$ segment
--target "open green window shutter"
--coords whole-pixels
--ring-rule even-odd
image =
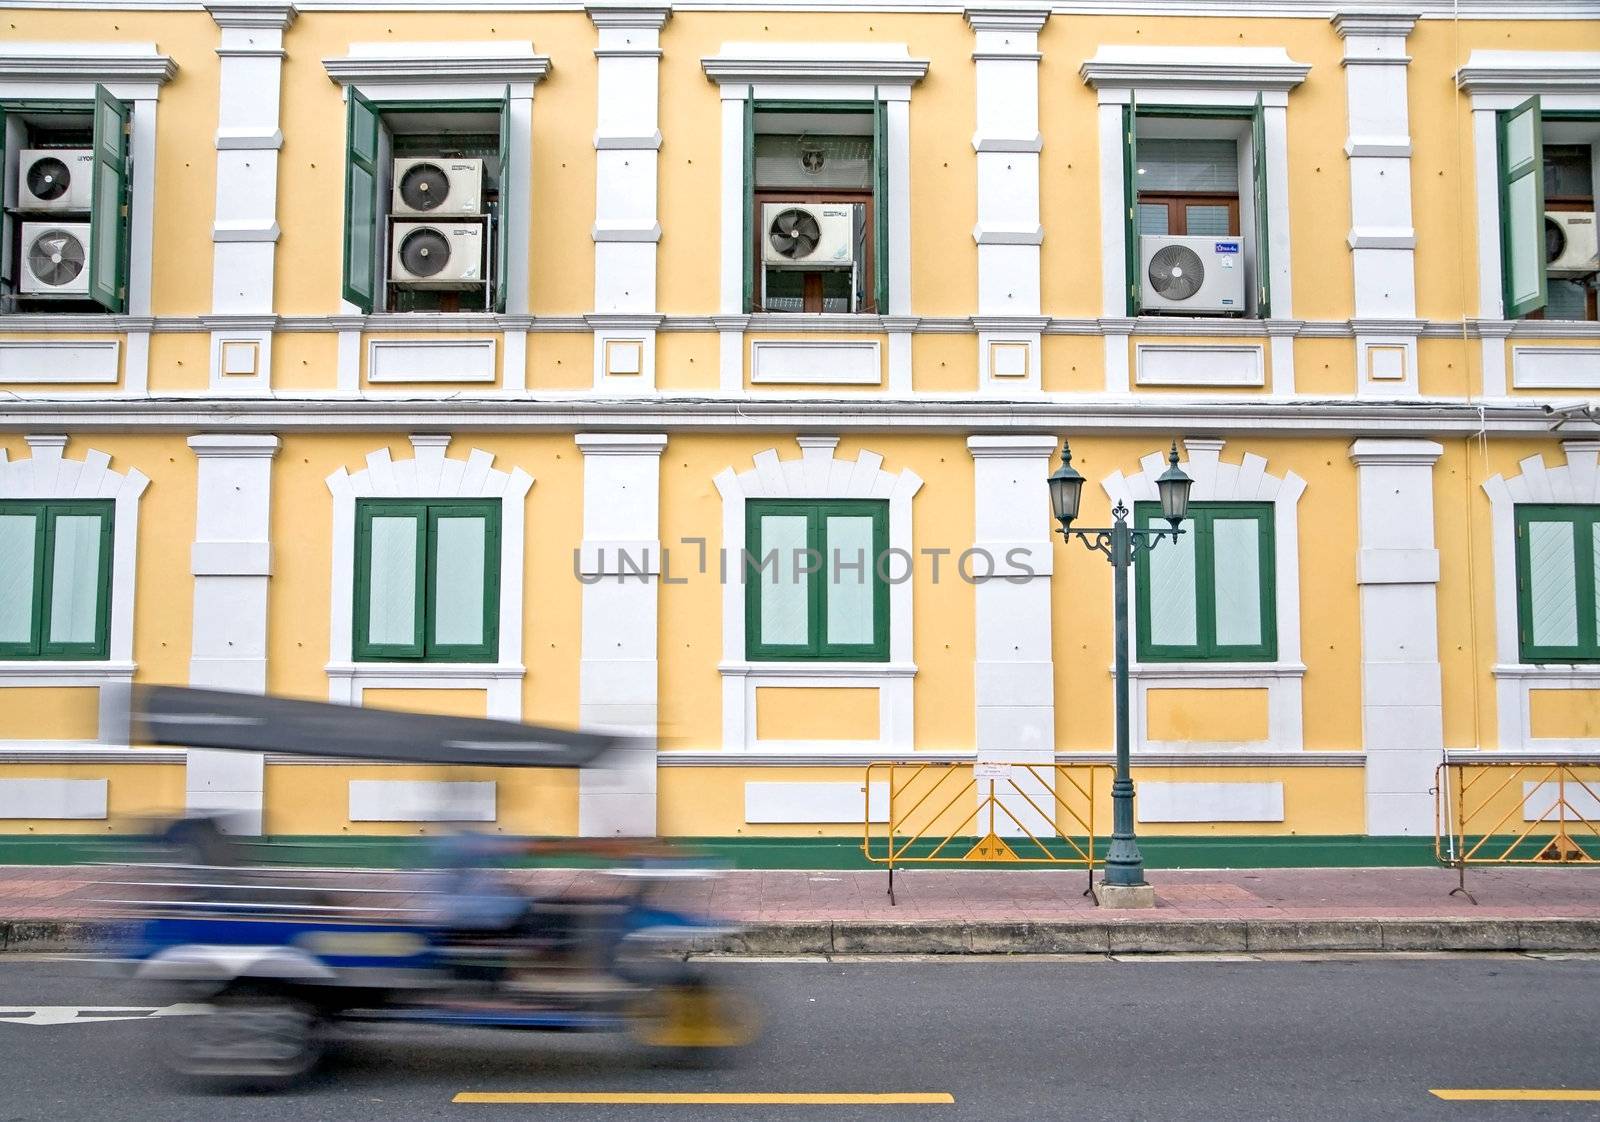
[[[1254,230],[1257,303],[1256,314],[1261,318],[1267,318],[1271,315],[1269,274],[1270,274],[1266,143],[1262,97],[1258,92],[1254,105],[1252,119],[1252,153]]]
[[[753,253],[754,229],[755,154],[754,147],[755,130],[754,126],[755,104],[752,87],[748,87],[746,97],[743,102],[743,213],[742,236],[743,286],[743,312],[757,311]]]
[[[127,188],[128,151],[127,126],[130,116],[129,104],[112,97],[104,87],[96,85],[93,125],[93,180],[92,184],[88,290],[90,298],[111,312],[120,312],[126,309],[126,276],[128,249]]]
[[[360,502],[357,509],[356,566],[354,585],[354,656],[366,659],[422,658],[424,647],[427,534],[427,509],[425,504],[389,501]]]
[[[880,315],[889,315],[889,229],[887,119],[886,104],[874,89],[874,134],[873,149],[874,171],[873,189],[874,193],[874,264],[873,276],[875,312]]]
[[[1504,313],[1505,318],[1517,318],[1545,306],[1547,299],[1544,242],[1544,217],[1542,139],[1540,97],[1534,96],[1513,109],[1497,113],[1498,167]]]
[[[1123,109],[1123,129],[1124,137],[1123,170],[1125,233],[1125,274],[1127,286],[1127,311],[1130,316],[1139,316],[1142,307],[1141,258],[1137,216],[1138,191],[1136,179],[1137,171],[1137,102],[1130,101]]]
[[[372,103],[352,87],[348,91],[347,114],[347,150],[345,196],[344,263],[342,297],[369,314],[373,310],[377,289],[376,247],[378,226],[378,159],[380,116]]]
[[[511,121],[510,117],[511,93],[508,83],[500,110],[499,156],[500,170],[499,194],[495,219],[494,310],[501,313],[506,312],[510,242],[506,228],[506,217],[511,196],[510,152]]]

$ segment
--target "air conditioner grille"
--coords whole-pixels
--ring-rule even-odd
[[[821,238],[821,229],[816,219],[810,212],[797,208],[789,208],[777,215],[772,222],[769,232],[769,238],[775,251],[786,258],[805,258],[815,250]]]
[[[1561,224],[1554,220],[1547,213],[1544,224],[1545,244],[1545,259],[1547,265],[1558,260],[1566,251],[1568,240],[1566,233]]]
[[[429,228],[423,228],[408,233],[401,242],[399,254],[402,265],[414,276],[420,278],[432,277],[443,271],[450,258],[450,243],[440,231]]]
[[[433,163],[419,162],[411,165],[402,175],[399,186],[399,192],[406,205],[417,211],[427,211],[435,209],[444,203],[449,195],[450,183],[449,177],[443,169]]]
[[[1155,252],[1149,261],[1148,276],[1153,289],[1164,298],[1175,301],[1188,299],[1200,290],[1205,278],[1205,268],[1201,258],[1189,247],[1182,245],[1167,245]]]
[[[58,228],[48,228],[34,237],[28,248],[28,262],[31,272],[41,283],[56,287],[67,286],[81,274],[86,264],[85,247],[76,235]]]
[[[71,182],[71,176],[67,165],[60,160],[53,157],[47,157],[35,160],[27,170],[27,188],[36,198],[48,201],[58,199],[67,193]]]

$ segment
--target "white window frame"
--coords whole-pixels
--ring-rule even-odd
[[[1302,688],[1306,667],[1302,662],[1297,507],[1307,483],[1291,470],[1279,476],[1268,473],[1266,458],[1246,452],[1238,464],[1221,462],[1223,439],[1188,439],[1182,467],[1193,480],[1190,502],[1269,502],[1273,504],[1275,609],[1277,628],[1277,659],[1273,662],[1232,663],[1212,661],[1141,663],[1134,650],[1128,673],[1133,684],[1133,744],[1135,752],[1275,752],[1303,750]],[[1148,692],[1153,689],[1265,689],[1268,693],[1268,738],[1263,741],[1154,741],[1148,736]],[[1142,472],[1127,476],[1115,471],[1101,482],[1112,505],[1121,501],[1132,514],[1136,503],[1160,501],[1155,479],[1168,467],[1165,455],[1157,451],[1141,458]],[[1129,597],[1129,634],[1137,634],[1137,597]]]
[[[83,314],[24,313],[4,316],[5,330],[70,335],[110,332],[125,332],[122,379],[122,395],[139,396],[147,392],[156,179],[157,105],[161,89],[177,72],[177,65],[151,42],[110,43],[65,41],[59,42],[12,42],[0,45],[0,100],[33,101],[69,100],[93,103],[97,84],[114,96],[133,105],[128,151],[131,162],[127,312],[123,315],[91,313]],[[22,391],[18,396],[53,396],[52,391]]]
[[[745,651],[746,623],[743,551],[746,540],[746,501],[753,499],[877,499],[889,501],[888,549],[908,565],[913,554],[912,500],[924,482],[913,470],[885,471],[882,455],[863,449],[854,461],[836,459],[837,436],[799,436],[800,458],[780,459],[776,447],[754,454],[753,467],[740,473],[728,466],[713,479],[723,501],[722,538],[727,575],[722,582],[722,650],[723,750],[770,754],[815,753],[821,748],[834,755],[864,755],[913,749],[913,680],[918,669],[913,660],[913,579],[891,583],[889,591],[889,657],[888,662],[748,661]],[[756,692],[759,687],[873,689],[879,692],[879,733],[875,739],[860,741],[757,741]]]
[[[104,660],[69,660],[37,659],[0,661],[0,691],[7,687],[99,687],[131,684],[136,665],[133,659],[133,630],[136,584],[139,501],[151,480],[134,466],[121,473],[110,469],[111,455],[91,448],[85,451],[81,460],[63,456],[69,437],[62,434],[40,434],[24,437],[32,452],[31,458],[12,461],[0,448],[0,499],[64,500],[90,498],[110,499],[114,502],[108,654]],[[101,689],[99,696],[101,736],[111,733],[117,709],[117,691]],[[70,749],[68,742],[41,741],[10,745]]]
[[[367,468],[352,473],[341,467],[325,479],[332,497],[333,516],[329,683],[329,700],[346,704],[361,704],[364,690],[371,688],[424,689],[481,689],[487,691],[487,716],[520,721],[522,709],[523,606],[526,496],[535,480],[519,466],[508,472],[492,468],[493,455],[474,448],[466,459],[450,459],[446,453],[452,438],[443,434],[414,434],[409,438],[416,454],[411,459],[393,460],[387,448],[379,448],[366,455]],[[495,663],[358,662],[353,659],[356,500],[371,497],[417,499],[490,498],[502,500],[498,656]]]
[[[1123,212],[1125,139],[1122,112],[1127,105],[1250,108],[1261,98],[1266,149],[1267,184],[1268,276],[1273,321],[1293,319],[1287,143],[1287,109],[1289,93],[1305,80],[1311,66],[1293,61],[1283,48],[1213,47],[1157,47],[1105,45],[1080,66],[1080,77],[1097,91],[1099,122],[1103,315],[1134,326],[1127,316],[1126,220]],[[1240,145],[1242,162],[1249,158],[1248,144]],[[1244,227],[1243,189],[1241,185],[1241,231]]]
[[[1593,752],[1600,747],[1600,738],[1576,739],[1534,738],[1531,725],[1531,691],[1559,689],[1600,690],[1600,663],[1522,663],[1519,645],[1515,511],[1517,504],[1600,504],[1600,439],[1563,440],[1565,464],[1548,466],[1542,453],[1520,461],[1520,473],[1509,478],[1499,473],[1482,484],[1490,502],[1496,657],[1492,672],[1496,685],[1499,750],[1544,753]]]
[[[751,201],[745,197],[745,101],[860,101],[869,109],[875,100],[885,101],[887,199],[875,221],[887,222],[888,259],[875,267],[888,269],[889,307],[872,316],[853,314],[826,317],[841,332],[879,329],[879,323],[890,331],[890,387],[909,391],[911,385],[910,322],[895,324],[894,320],[911,316],[911,179],[909,111],[911,88],[927,74],[928,60],[911,57],[905,43],[768,43],[724,42],[719,54],[701,59],[707,78],[719,85],[722,109],[719,315],[714,319],[721,338],[720,386],[724,393],[744,393],[745,331],[755,321],[793,330],[797,316],[781,313],[748,314],[744,306],[745,218]]]

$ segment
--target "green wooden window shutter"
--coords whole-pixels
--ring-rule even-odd
[[[1267,168],[1266,139],[1262,96],[1257,93],[1251,120],[1254,224],[1257,295],[1256,315],[1260,318],[1269,318],[1271,313]]]
[[[1141,250],[1137,214],[1137,105],[1131,102],[1123,108],[1123,129],[1124,137],[1123,166],[1125,235],[1125,273],[1127,285],[1127,312],[1129,316],[1138,316],[1142,308]]]
[[[366,313],[371,313],[376,302],[378,282],[377,255],[380,210],[378,195],[380,180],[377,164],[379,147],[380,116],[376,107],[355,88],[348,89],[347,116],[347,145],[342,297]]]
[[[376,499],[357,502],[353,653],[356,660],[482,662],[497,659],[500,567],[500,503],[496,500],[457,500],[446,502]]]
[[[108,658],[114,502],[98,500],[71,500],[58,502],[0,501],[0,657],[19,659],[42,658],[72,660]]]
[[[754,214],[755,166],[755,102],[752,87],[747,87],[747,95],[743,103],[743,190],[744,208],[742,228],[743,294],[744,312],[758,311],[755,277],[754,240],[755,218]]]
[[[1275,551],[1271,503],[1208,503],[1193,503],[1180,541],[1163,540],[1136,561],[1137,649],[1141,662],[1208,661],[1270,662],[1277,658],[1275,607]],[[1136,526],[1166,528],[1158,503],[1136,503]]]
[[[1518,504],[1515,512],[1520,654],[1523,662],[1577,662],[1600,661],[1600,512],[1600,504]]]
[[[127,196],[128,188],[128,150],[127,127],[130,116],[129,104],[112,97],[104,87],[96,85],[92,147],[93,152],[88,291],[90,298],[110,312],[126,311],[128,240]]]
[[[506,232],[505,218],[513,187],[510,175],[511,91],[508,83],[500,109],[499,136],[500,185],[495,221],[495,245],[494,310],[503,314],[507,308],[508,268],[510,256],[510,240]]]
[[[1547,305],[1547,291],[1545,262],[1542,134],[1540,97],[1534,96],[1513,109],[1497,113],[1497,146],[1504,314],[1505,318],[1517,318]]]
[[[746,558],[742,559],[746,610],[746,657],[752,660],[886,661],[889,656],[888,625],[888,585],[880,562],[887,550],[888,504],[871,500],[805,501],[750,501],[746,507]]]
[[[886,104],[874,88],[873,146],[874,174],[873,186],[874,246],[874,264],[873,291],[876,314],[889,315],[889,230],[887,111]]]

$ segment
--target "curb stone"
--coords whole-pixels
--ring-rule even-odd
[[[1252,952],[1311,951],[1368,951],[1383,949],[1382,924],[1374,920],[1320,920],[1300,921],[1250,920],[1245,923],[1245,949]]]

